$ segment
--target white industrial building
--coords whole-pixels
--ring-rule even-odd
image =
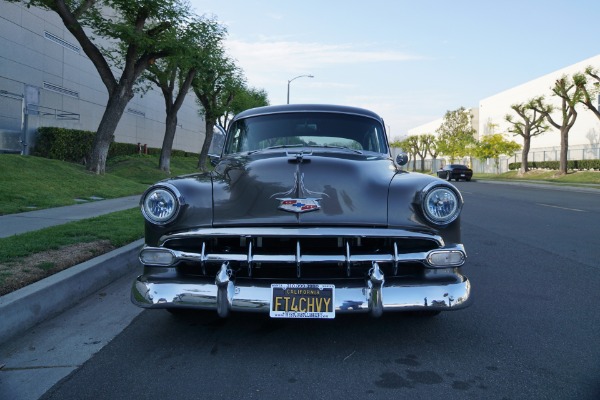
[[[28,152],[34,143],[37,127],[52,126],[83,130],[96,131],[108,100],[107,91],[93,65],[81,49],[79,44],[64,26],[57,14],[34,7],[28,8],[20,3],[10,3],[2,1],[0,5],[0,93],[0,151]],[[138,94],[129,103],[115,133],[115,142],[140,144],[158,148],[162,147],[165,125],[165,103],[159,88],[153,89],[142,96]],[[178,125],[173,148],[193,152],[200,152],[205,135],[204,122],[194,95],[191,91],[178,114]]]
[[[519,119],[510,107],[514,104],[523,103],[535,97],[544,96],[547,102],[555,105],[555,120],[560,121],[560,99],[553,94],[551,89],[554,85],[555,81],[565,75],[570,76],[579,72],[584,72],[589,65],[600,69],[600,55],[599,55],[569,66],[479,101],[479,106],[470,110],[473,116],[473,125],[477,132],[478,138],[484,135],[494,133],[507,133],[506,137],[519,143],[524,143],[519,135],[514,136],[508,132],[510,125],[504,118],[507,114],[514,114],[515,120]],[[581,103],[577,107],[578,115],[575,123],[569,134],[569,159],[600,159],[600,120]],[[546,133],[532,138],[531,149],[529,156],[529,161],[559,160],[560,136],[557,129],[552,127]],[[407,135],[434,134],[443,121],[443,117],[409,130]],[[520,161],[520,154],[505,158],[502,164],[503,170],[507,169],[508,162]],[[482,173],[486,166],[480,165]]]

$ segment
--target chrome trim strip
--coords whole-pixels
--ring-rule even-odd
[[[297,274],[297,278],[300,278],[301,276],[301,268],[302,258],[301,251],[300,242],[301,241],[297,240],[296,247],[296,264]]]
[[[214,228],[208,227],[162,236],[159,241],[160,246],[164,245],[166,241],[177,239],[210,237],[212,238],[237,236],[246,238],[261,237],[290,237],[288,238],[303,237],[310,238],[321,237],[362,238],[368,238],[372,237],[377,238],[412,239],[420,239],[434,241],[439,248],[445,245],[442,237],[438,235],[410,231],[405,229],[333,227],[329,228],[307,227],[245,227],[223,228]]]
[[[398,251],[397,242],[394,242],[394,275],[398,275],[397,274],[399,266],[399,255]]]
[[[348,240],[345,241],[346,247],[346,260],[345,258],[347,272],[347,276],[350,277],[351,275],[351,261],[350,244]]]
[[[248,267],[248,276],[251,277],[252,275],[253,252],[253,243],[254,242],[250,241],[248,247],[248,255],[247,259]],[[205,242],[203,242],[203,246],[205,246]]]

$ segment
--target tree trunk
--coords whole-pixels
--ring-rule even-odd
[[[126,90],[121,87],[117,87],[118,94],[109,95],[109,99],[104,113],[100,123],[93,143],[93,147],[86,166],[87,170],[99,174],[105,174],[106,161],[110,145],[113,140],[115,130],[128,103],[133,96],[131,92]]]
[[[567,174],[567,165],[568,145],[568,141],[569,127],[564,127],[560,129],[561,139],[560,162],[560,174]]]
[[[179,89],[175,101],[173,101],[173,85],[160,86],[163,92],[163,96],[165,100],[166,114],[165,132],[159,160],[159,169],[160,169],[170,174],[170,163],[174,138],[176,131],[178,118],[177,115],[190,88],[197,71],[194,67],[187,72],[185,80]],[[173,80],[174,82],[176,69],[174,70]]]
[[[213,130],[217,119],[205,119],[205,139],[200,153],[198,165],[198,169],[201,171],[206,171],[206,167],[208,155],[208,151],[210,147],[212,140],[213,134]]]
[[[170,174],[170,163],[174,138],[176,132],[177,122],[177,111],[173,111],[173,108],[167,112],[166,120],[165,133],[161,150],[159,161],[159,169],[169,174]]]
[[[528,154],[530,150],[531,138],[528,136],[524,136],[524,143],[522,153],[521,171],[523,174],[528,172],[529,171],[528,162]]]
[[[431,172],[435,174],[436,174],[437,170],[439,169],[437,163],[437,158],[438,157],[434,156],[432,158]]]

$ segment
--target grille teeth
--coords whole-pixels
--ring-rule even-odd
[[[318,279],[323,277],[336,278],[365,278],[374,261],[379,263],[387,276],[413,275],[422,271],[427,251],[437,248],[436,242],[422,239],[366,238],[343,238],[335,237],[305,238],[257,237],[253,238],[239,237],[220,237],[211,239],[194,238],[172,239],[165,242],[163,246],[186,254],[184,261],[187,265],[183,270],[199,275],[198,264],[200,262],[202,275],[214,275],[218,267],[224,262],[229,262],[232,270],[238,277],[274,279]]]

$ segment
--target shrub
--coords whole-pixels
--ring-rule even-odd
[[[33,155],[48,158],[78,163],[85,163],[92,149],[95,132],[53,127],[42,127],[38,129],[38,135],[35,147],[32,152]],[[108,152],[108,158],[140,154],[160,155],[161,149],[148,147],[144,148],[142,144],[122,143],[112,142]],[[193,153],[180,150],[172,150],[172,156],[189,157],[198,157],[198,153]]]
[[[129,143],[121,143],[113,142],[110,146],[108,154],[108,158],[112,158],[114,157],[131,155],[135,154],[139,154],[138,145]]]
[[[574,170],[593,170],[597,169],[600,170],[600,159],[593,159],[591,160],[569,160],[567,163],[567,169]],[[559,170],[560,166],[560,161],[533,161],[528,163],[529,169],[542,169]],[[521,168],[521,162],[509,163],[509,170],[517,170]]]
[[[91,150],[95,134],[95,132],[54,127],[42,127],[38,129],[38,135],[35,147],[33,151],[33,155],[60,160],[80,163],[86,160]]]

